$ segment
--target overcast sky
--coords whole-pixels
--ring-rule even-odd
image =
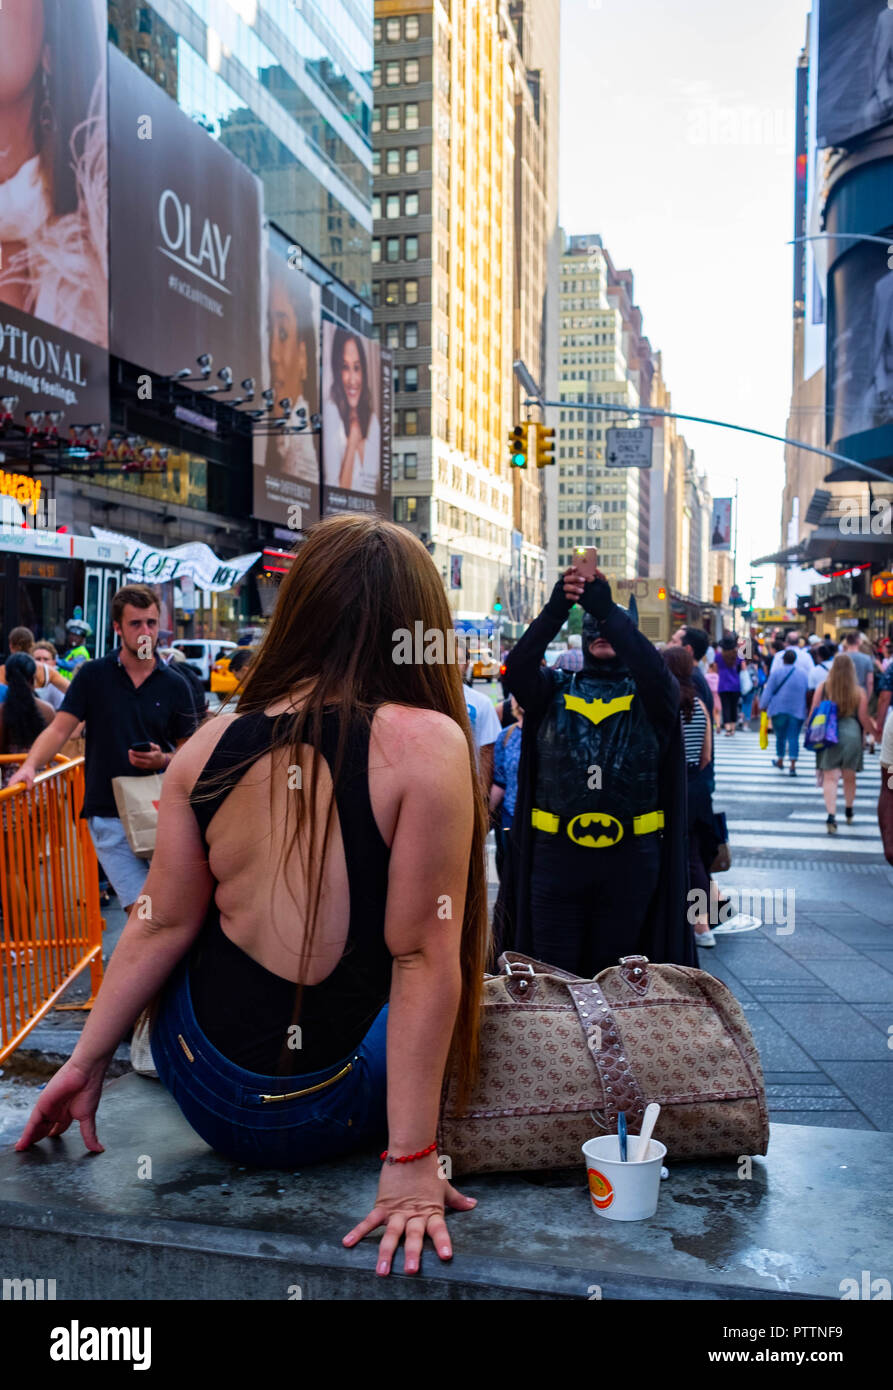
[[[675,410],[784,434],[791,385],[792,261],[795,68],[804,40],[809,0],[752,0],[735,6],[716,0],[562,0],[560,219],[566,233],[601,232],[616,266],[634,271],[636,297],[652,347],[661,351]],[[680,423],[715,496],[732,495],[739,478],[738,583],[748,579],[751,558],[778,548],[784,472],[783,445],[706,426]],[[757,604],[771,604],[774,569],[763,568]]]

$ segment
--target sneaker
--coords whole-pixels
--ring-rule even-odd
[[[783,770],[784,766],[783,759],[772,759],[772,765],[779,769],[779,770]]]
[[[835,815],[829,814],[826,821],[827,831],[829,835],[836,834],[838,829]]]
[[[796,766],[792,763],[789,770],[790,776],[796,776]]]
[[[758,918],[748,914],[738,912],[724,922],[720,923],[713,928],[711,934],[732,934],[750,931],[758,928],[763,924]]]
[[[695,937],[696,943],[699,949],[706,948],[711,948],[716,946],[714,931],[709,929],[700,933],[696,932]]]

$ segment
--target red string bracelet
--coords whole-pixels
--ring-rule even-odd
[[[390,1164],[411,1162],[423,1158],[437,1149],[436,1140],[426,1148],[413,1154],[396,1157],[389,1155],[388,1151],[384,1151],[380,1156],[381,1161]]]

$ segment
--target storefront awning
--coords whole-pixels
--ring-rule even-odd
[[[771,564],[788,567],[792,567],[805,562],[806,557],[804,553],[804,541],[796,545],[750,561],[752,567]]]
[[[806,558],[811,562],[821,559],[828,559],[838,568],[876,563],[885,565],[893,555],[893,538],[889,535],[872,533],[866,528],[855,534],[843,533],[839,524],[817,526],[805,543]]]
[[[204,542],[189,542],[167,549],[156,548],[128,536],[92,526],[93,536],[100,540],[122,544],[126,551],[127,578],[132,582],[155,584],[190,577],[196,586],[208,592],[225,592],[233,588],[262,556],[260,551],[221,560]]]

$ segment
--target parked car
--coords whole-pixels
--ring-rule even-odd
[[[210,689],[211,668],[220,657],[229,655],[237,649],[237,643],[218,639],[176,639],[170,645],[182,651],[186,661],[200,676],[206,689]]]

